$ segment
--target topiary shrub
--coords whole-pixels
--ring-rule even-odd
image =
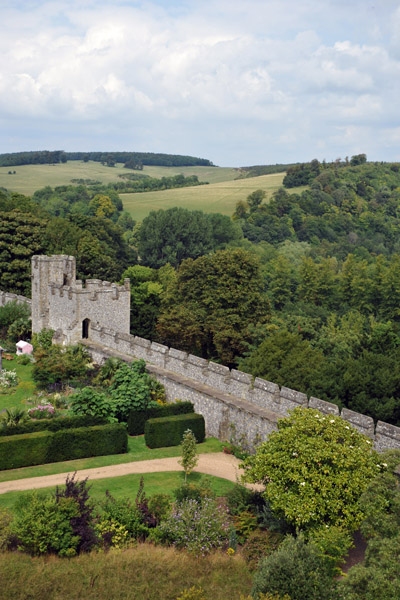
[[[8,425],[3,425],[0,429],[0,436],[4,436],[19,435],[27,433],[32,433],[40,431],[56,431],[63,429],[85,427],[90,427],[96,425],[101,425],[107,422],[104,418],[87,415],[75,415],[77,416],[58,417],[54,417],[51,419],[43,419],[35,421],[19,422],[18,424]]]
[[[144,434],[146,421],[151,418],[158,418],[175,415],[182,414],[194,413],[194,408],[193,403],[186,401],[181,401],[168,404],[163,406],[152,402],[146,409],[140,410],[131,410],[128,419],[127,426],[129,435],[140,435]]]
[[[145,429],[145,437],[146,445],[151,448],[163,447],[179,445],[181,443],[184,432],[190,428],[196,438],[197,443],[203,442],[205,437],[205,424],[203,416],[195,413],[187,414],[151,419],[146,422]]]

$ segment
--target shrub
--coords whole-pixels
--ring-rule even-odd
[[[257,530],[251,532],[242,548],[242,553],[251,571],[257,569],[260,560],[269,555],[276,550],[283,539],[283,536],[279,533],[266,530],[257,529]]]
[[[25,354],[21,354],[16,357],[16,360],[18,364],[25,366],[33,362],[33,358],[31,355]]]
[[[170,496],[168,494],[158,493],[150,497],[148,501],[148,508],[151,514],[155,519],[158,525],[162,520],[167,518],[167,517],[171,511],[172,504]]]
[[[115,499],[107,490],[106,495],[106,500],[100,504],[102,515],[102,520],[104,520],[118,524],[124,527],[128,533],[128,537],[140,540],[144,540],[149,535],[149,528],[142,523],[142,516],[139,509],[136,504],[132,504],[128,498],[120,499]]]
[[[277,550],[265,558],[260,564],[253,581],[252,595],[256,600],[262,592],[276,593],[281,595],[288,594],[291,600],[329,600],[334,598],[334,584],[330,575],[330,570],[325,559],[316,545],[306,542],[303,536],[296,538],[288,536]]]
[[[131,409],[140,410],[146,409],[149,404],[152,400],[152,396],[151,392],[154,386],[154,381],[148,373],[147,373],[144,360],[135,361],[129,365],[124,363],[118,368],[113,377],[110,387],[110,393],[113,403],[116,417],[121,421],[127,421]]]
[[[294,526],[307,530],[323,525],[336,525],[354,529],[360,525],[362,514],[358,504],[359,499],[371,480],[379,471],[379,459],[377,453],[373,450],[371,441],[340,418],[332,415],[326,416],[316,410],[300,408],[293,410],[290,416],[278,422],[279,430],[271,434],[268,440],[259,447],[255,455],[244,460],[247,481],[266,483],[264,495],[277,517],[283,517]]]
[[[227,513],[224,507],[217,505],[215,501],[205,498],[201,504],[194,500],[187,500],[176,506],[169,518],[162,522],[159,528],[166,541],[197,555],[205,555],[215,548],[221,548],[228,542],[230,527]]]
[[[111,423],[117,422],[117,418],[115,416],[115,408],[110,396],[91,387],[85,387],[80,391],[70,396],[70,409],[73,414],[78,415],[85,415],[97,417],[101,417]]]
[[[69,382],[81,379],[87,374],[91,359],[87,351],[81,345],[62,347],[58,345],[53,345],[49,348],[39,347],[35,352],[35,361],[32,372],[32,378],[39,386],[45,388],[50,386],[59,387]]]
[[[5,338],[8,334],[8,330],[11,325],[16,321],[20,319],[27,321],[30,317],[30,309],[28,305],[24,304],[18,304],[17,301],[9,302],[0,308],[0,337]]]
[[[102,425],[70,429],[61,429],[55,432],[47,431],[0,437],[0,470],[75,459],[102,455],[122,453],[127,451],[127,436],[126,429],[121,425]]]
[[[101,521],[95,525],[95,531],[99,541],[99,545],[102,549],[107,550],[111,547],[121,548],[127,545],[129,538],[129,534],[125,526],[111,520],[106,519]]]
[[[146,422],[145,429],[145,440],[148,447],[152,448],[172,446],[180,444],[183,434],[186,429],[190,428],[195,436],[197,443],[204,442],[205,432],[204,416],[194,413],[180,415],[150,419]]]
[[[144,410],[131,410],[129,414],[127,425],[129,435],[139,435],[144,434],[146,421],[151,418],[158,418],[173,415],[194,413],[194,408],[193,403],[186,401],[180,401],[161,406],[153,402]]]
[[[174,495],[176,499],[177,503],[181,503],[185,501],[190,499],[195,500],[200,503],[206,498],[214,498],[215,494],[211,487],[210,480],[206,477],[200,484],[196,484],[191,482],[187,482],[183,483],[180,487],[174,490]]]
[[[237,538],[239,543],[242,544],[247,540],[251,533],[255,531],[258,528],[256,516],[252,513],[248,511],[244,511],[233,517],[233,520],[236,532]]]
[[[1,415],[0,420],[2,427],[0,430],[0,436],[2,431],[10,431],[11,433],[17,430],[23,424],[29,419],[27,412],[23,409],[18,407],[10,408],[11,409],[6,408],[4,413]]]
[[[59,430],[53,433],[48,449],[47,462],[56,462],[66,460],[71,460],[93,456],[98,456],[123,453],[127,452],[127,433],[124,425],[114,424],[100,425],[87,428],[65,429]]]
[[[12,529],[18,540],[18,549],[35,556],[52,552],[56,553],[62,556],[74,556],[77,552],[79,536],[75,535],[70,520],[78,516],[78,507],[72,498],[58,502],[54,496],[44,496],[34,492],[30,494],[22,496],[15,506],[16,517]]]
[[[43,328],[39,333],[33,333],[32,338],[32,343],[35,353],[38,348],[42,348],[46,350],[50,349],[52,345],[52,341],[55,331],[52,329]]]
[[[0,437],[0,470],[9,469],[41,464],[48,462],[48,450],[53,433],[43,431],[35,433]]]
[[[92,520],[93,506],[89,499],[89,489],[87,485],[87,479],[80,481],[75,481],[75,472],[72,477],[68,475],[63,489],[56,488],[55,497],[57,504],[60,506],[67,502],[73,502],[77,510],[75,514],[71,515],[70,522],[74,536],[78,538],[76,549],[78,553],[90,550],[97,542],[97,537],[93,528]]]
[[[243,485],[237,483],[228,491],[226,495],[227,502],[230,514],[235,515],[239,514],[244,511],[248,511],[255,512],[265,505],[265,501],[260,493],[247,488]]]
[[[10,422],[6,422],[6,426],[0,427],[0,436],[9,436],[48,430],[49,431],[57,431],[61,429],[76,428],[105,424],[105,420],[100,417],[95,417],[83,415],[79,416],[66,416],[54,417],[51,419],[43,419],[35,421],[30,420],[26,421],[18,417],[18,422],[14,425],[13,423],[14,417],[10,418]],[[6,409],[6,414],[18,410],[16,409]],[[17,409],[22,413],[27,417],[26,413],[21,409]]]
[[[6,550],[9,544],[11,536],[11,525],[13,517],[10,511],[6,508],[0,508],[0,551]]]
[[[5,369],[3,369],[0,373],[0,393],[5,392],[9,390],[9,388],[16,387],[18,384],[18,379],[17,375],[15,371],[9,371]]]
[[[348,531],[336,526],[324,526],[310,532],[308,539],[317,546],[325,557],[330,573],[332,577],[343,574],[340,567],[353,544],[352,537]]]

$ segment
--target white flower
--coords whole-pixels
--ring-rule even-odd
[[[345,426],[346,429],[350,429],[349,426]]]
[[[371,444],[371,441],[367,440],[366,439],[366,443]]]
[[[300,484],[301,486],[305,486],[305,482],[301,482]]]
[[[330,423],[334,423],[335,421],[336,420],[332,419],[331,418]]]
[[[292,455],[294,456],[298,456],[297,452],[293,452]]]
[[[382,463],[382,466],[387,467],[387,463]]]

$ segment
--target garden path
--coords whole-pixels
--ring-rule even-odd
[[[168,457],[170,458],[155,459],[126,463],[82,470],[76,472],[76,479],[81,480],[88,477],[90,480],[121,476],[131,474],[137,474],[153,472],[179,471],[183,468],[178,464],[179,457]],[[226,479],[235,482],[240,479],[242,472],[239,468],[240,461],[232,455],[220,452],[218,453],[200,454],[198,464],[194,471]],[[0,483],[0,494],[9,492],[43,488],[58,485],[64,484],[68,474],[73,473],[65,473],[14,480]],[[248,484],[248,488],[261,490],[262,486]]]

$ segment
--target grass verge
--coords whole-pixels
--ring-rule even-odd
[[[80,459],[49,464],[2,471],[0,473],[0,482],[10,481],[19,479],[56,474],[66,472],[73,472],[79,470],[137,461],[180,456],[181,452],[180,446],[163,448],[149,449],[145,444],[144,435],[128,438],[128,452],[125,454],[121,454]],[[203,453],[220,452],[223,444],[214,438],[209,438],[203,443],[197,445],[198,454]]]
[[[144,488],[147,497],[151,496],[157,493],[164,493],[173,496],[173,491],[181,485],[184,481],[184,473],[181,471],[171,471],[169,472],[163,472],[140,474],[132,474],[115,477],[93,480],[88,480],[90,488],[90,496],[94,501],[105,500],[105,493],[107,490],[116,498],[124,498],[128,497],[134,501],[138,490],[141,477],[144,476]],[[192,473],[188,478],[189,482],[198,484],[205,481],[209,481],[211,487],[217,497],[225,496],[228,491],[233,488],[235,484],[225,479],[199,473]],[[30,492],[24,491],[16,491],[0,495],[0,506],[12,509],[17,499]],[[37,490],[39,494],[47,494],[55,491],[56,486],[50,487]],[[58,486],[60,489],[64,486]]]
[[[75,600],[79,598],[90,600],[175,600],[184,590],[194,586],[203,588],[205,598],[215,600],[239,600],[241,594],[246,595],[250,593],[252,578],[242,557],[236,556],[230,557],[220,552],[213,554],[206,558],[197,558],[172,548],[157,547],[140,543],[137,547],[126,550],[113,550],[106,554],[96,552],[70,559],[60,559],[55,557],[33,558],[23,554],[13,553],[0,554],[0,571],[2,575],[2,596],[8,600],[20,600],[25,597],[34,600],[41,600],[46,597],[55,600]]]

